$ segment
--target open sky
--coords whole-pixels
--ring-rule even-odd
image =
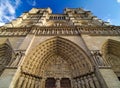
[[[0,26],[11,21],[11,20],[16,18],[20,16],[23,12],[29,11],[30,9],[34,7],[39,8],[45,8],[50,7],[52,9],[53,13],[62,13],[65,7],[66,8],[83,8],[83,9],[92,11],[93,15],[94,15],[103,20],[106,21],[110,22],[113,25],[120,25],[120,0],[0,0]]]

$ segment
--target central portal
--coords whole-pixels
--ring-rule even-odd
[[[83,88],[87,87],[88,83],[87,79],[88,80],[92,80],[95,79],[96,81],[95,75],[91,74],[91,73],[93,70],[92,65],[86,53],[78,46],[69,40],[59,37],[54,37],[52,38],[47,40],[37,46],[36,47],[31,53],[26,56],[22,64],[19,77],[17,82],[15,82],[16,84],[14,88],[29,88],[35,85],[35,88],[71,88],[75,87],[76,88],[81,85],[78,83],[82,83],[82,88]],[[90,76],[85,76],[89,74],[87,73],[90,73]],[[97,88],[96,86],[94,87],[91,88]],[[94,84],[96,83],[92,83],[92,86]],[[85,85],[86,83],[86,87]]]
[[[61,78],[63,79],[56,78],[58,79],[52,78],[47,78],[45,82],[45,88],[71,88],[71,82],[69,78]]]
[[[46,61],[44,61],[45,63],[43,67],[44,67],[43,74],[45,76],[42,76],[46,79],[45,82],[45,88],[71,88],[71,80],[70,82],[71,76],[71,71],[72,71],[69,64],[64,58],[59,55],[55,55],[57,54],[53,55]]]

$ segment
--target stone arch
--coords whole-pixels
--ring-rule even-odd
[[[0,75],[1,75],[5,68],[5,67],[9,65],[12,59],[13,50],[12,49],[8,39],[1,39],[0,44]]]
[[[25,71],[42,76],[43,75],[39,73],[41,73],[41,69],[40,68],[45,67],[43,66],[47,63],[43,61],[47,61],[49,60],[51,56],[55,54],[55,55],[62,56],[67,61],[71,63],[72,66],[73,64],[74,69],[76,68],[77,70],[81,70],[81,72],[81,73],[78,74],[81,75],[89,72],[90,70],[91,72],[92,67],[90,63],[91,63],[88,56],[85,53],[82,49],[75,44],[66,39],[64,39],[60,37],[56,37],[49,39],[40,44],[28,55],[27,56],[22,66],[22,70]],[[79,64],[75,64],[76,60],[78,63]],[[38,66],[40,67],[37,67],[36,64],[40,64]],[[35,67],[38,69],[36,71]],[[82,71],[83,70],[84,70],[86,71]],[[36,65],[34,66],[32,65]],[[32,66],[34,67],[31,67]],[[39,69],[39,72],[38,70]]]
[[[120,42],[115,40],[109,39],[103,44],[102,49],[103,50],[101,50],[104,58],[104,62],[105,60],[111,67],[112,65],[112,69],[116,72],[119,72],[120,70]]]
[[[69,40],[59,37],[54,37],[52,38],[47,40],[43,42],[36,46],[36,48],[31,51],[25,58],[21,66],[21,71],[18,79],[15,84],[15,87],[13,88],[23,88],[27,86],[33,85],[38,86],[34,84],[37,83],[40,88],[45,88],[45,82],[46,78],[56,78],[54,79],[60,78],[58,79],[64,78],[68,78],[73,80],[77,80],[78,79],[82,81],[83,80],[85,81],[82,86],[83,86],[86,84],[87,87],[87,83],[85,83],[87,79],[85,78],[91,79],[91,82],[97,82],[97,84],[94,83],[92,84],[93,86],[96,85],[98,86],[98,82],[94,73],[93,68],[93,67],[90,60],[88,56],[80,47]],[[52,75],[48,76],[44,75],[47,69],[47,72],[49,68],[51,72],[52,70]],[[56,66],[61,67],[56,70]],[[55,71],[50,68],[48,67],[52,67]],[[56,60],[55,64],[54,65],[54,60]],[[64,71],[66,71],[66,73],[64,75],[64,73]],[[37,88],[35,87],[30,87],[33,88]],[[74,85],[78,85],[80,84],[76,84]],[[66,70],[63,70],[63,69],[67,69]],[[69,75],[69,72],[71,74]],[[62,61],[64,62],[59,62]],[[56,73],[59,72],[58,74]],[[68,74],[68,75],[65,75],[66,74]],[[55,65],[56,63],[57,65]],[[55,72],[55,76],[54,74]],[[74,81],[73,83],[75,83]],[[62,68],[63,67],[65,68]],[[82,77],[84,78],[81,78]],[[33,81],[35,82],[32,82]]]

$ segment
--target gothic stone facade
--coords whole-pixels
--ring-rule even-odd
[[[11,21],[12,22],[6,24],[0,28],[0,88],[120,88],[120,31],[120,27],[112,25],[99,19],[95,15],[94,17],[90,11],[86,11],[80,8],[66,8],[63,14],[52,14],[52,10],[49,8],[34,8],[27,12],[23,13],[22,15],[15,20]]]

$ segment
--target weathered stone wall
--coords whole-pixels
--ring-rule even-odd
[[[102,76],[104,80],[107,85],[108,88],[120,88],[120,83],[117,77],[113,71],[114,70],[108,69],[99,69],[100,73]]]
[[[101,50],[102,46],[108,39],[112,39],[118,41],[120,41],[120,36],[94,36],[86,35],[82,34],[82,37],[85,42],[87,46],[90,50]]]
[[[16,69],[8,68],[9,69],[5,69],[3,73],[0,77],[0,88],[9,88],[9,87],[14,75],[15,75]]]
[[[0,41],[2,39],[9,39],[9,41],[13,49],[18,49],[21,44],[23,41],[25,37],[0,37]]]
[[[64,38],[71,41],[72,42],[76,44],[82,48],[82,49],[86,51],[87,47],[86,49],[86,46],[83,41],[81,37],[79,36],[58,36]],[[30,51],[34,48],[39,44],[44,42],[45,41],[54,37],[56,36],[35,36],[35,37],[32,44],[30,48]]]

